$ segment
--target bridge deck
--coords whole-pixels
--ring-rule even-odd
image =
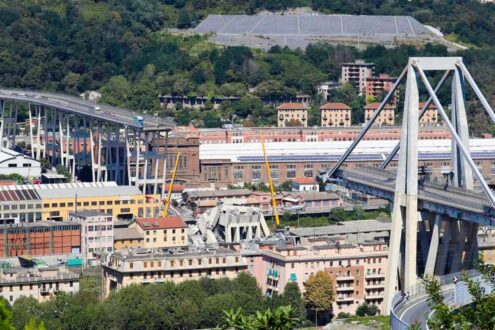
[[[0,100],[20,101],[53,108],[102,121],[129,127],[128,128],[145,131],[165,131],[173,129],[174,123],[171,118],[162,118],[144,115],[129,110],[102,104],[97,105],[91,102],[80,99],[76,97],[44,92],[30,91],[10,90],[0,89]],[[136,116],[142,116],[144,120],[144,125],[140,126],[135,119]],[[95,109],[96,105],[100,109]]]
[[[439,205],[469,212],[486,215],[493,215],[494,210],[489,200],[481,193],[465,189],[453,187],[446,187],[438,184],[426,183],[424,187],[420,188],[418,197],[420,201],[425,201]],[[336,177],[345,181],[366,186],[389,193],[390,199],[393,198],[395,190],[395,174],[389,171],[371,167],[364,167],[357,169],[344,169],[337,172]]]

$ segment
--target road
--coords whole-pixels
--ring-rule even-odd
[[[426,322],[432,312],[429,306],[428,301],[428,295],[422,295],[413,298],[412,300],[408,300],[405,304],[400,306],[396,311],[396,315],[403,321],[410,325],[411,325],[417,322],[421,324],[421,329],[428,330]],[[451,304],[454,300],[454,286],[448,284],[442,292],[444,296],[444,302]]]

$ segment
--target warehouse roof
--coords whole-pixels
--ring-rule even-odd
[[[291,232],[301,237],[320,236],[338,235],[342,234],[371,232],[377,232],[388,231],[390,230],[391,222],[386,221],[374,220],[357,220],[355,221],[346,221],[341,224],[337,225],[333,225],[321,227],[313,227],[297,228],[291,229]]]
[[[138,240],[143,239],[143,238],[137,230],[136,228],[114,228],[114,240],[118,241],[121,240],[127,240],[134,239]]]

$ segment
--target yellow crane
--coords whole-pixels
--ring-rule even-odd
[[[279,213],[278,215],[277,204],[275,194],[275,190],[273,184],[273,180],[272,182],[270,167],[267,154],[263,136],[261,130],[260,133],[260,139],[264,156],[265,164],[266,169],[268,178],[271,195],[273,211],[274,216],[276,225],[280,225]]]
[[[175,164],[174,167],[171,180],[169,187],[168,194],[165,203],[163,211],[163,217],[167,217],[169,205],[170,205],[171,197],[173,189],[173,187],[176,175],[180,157],[181,153],[179,151],[176,156]],[[163,161],[167,161],[166,159]]]

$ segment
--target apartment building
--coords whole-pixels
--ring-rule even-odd
[[[79,254],[81,251],[81,224],[77,222],[73,222],[69,221],[65,222],[46,221],[42,222],[13,224],[8,224],[0,227],[0,257],[13,257],[25,255],[36,256],[60,254]]]
[[[395,121],[395,107],[390,104],[386,104],[375,121],[373,125],[380,126],[389,126],[394,125]],[[365,124],[370,120],[374,113],[378,108],[380,104],[379,102],[375,102],[365,105]]]
[[[70,213],[69,218],[70,220],[81,224],[81,251],[85,263],[90,265],[97,264],[101,258],[103,256],[113,251],[114,240],[113,217],[110,215],[94,210],[87,210],[83,211],[79,211],[76,213]]]
[[[364,60],[355,60],[355,63],[346,63],[342,64],[341,69],[341,83],[350,83],[357,87],[360,94],[364,93],[366,88],[366,79],[373,76],[374,68],[375,65],[372,63],[365,63]]]
[[[321,127],[351,127],[351,108],[345,104],[341,103],[332,102],[328,102],[320,107],[321,119]]]
[[[190,248],[162,249],[153,249],[149,250],[139,249],[132,249],[113,252],[107,263],[103,265],[104,296],[108,296],[111,292],[133,284],[163,283],[168,281],[177,283],[187,280],[196,280],[203,277],[216,278],[235,278],[239,273],[247,270],[246,262],[239,252],[221,247],[217,249],[209,248],[201,249]]]
[[[381,101],[384,96],[391,90],[394,84],[397,79],[396,77],[391,77],[387,74],[381,74],[377,77],[370,77],[366,78],[365,82],[366,86],[366,102],[369,103],[377,101]],[[389,102],[391,105],[396,106],[398,98],[398,91],[396,90],[393,95]],[[369,102],[373,99],[374,101]]]
[[[301,103],[284,103],[277,107],[277,117],[278,127],[307,127],[307,113],[308,107]]]
[[[439,119],[438,110],[435,104],[431,103],[428,107],[424,114],[420,119],[420,124],[425,124],[423,125],[432,124],[437,124]],[[424,107],[425,103],[426,102],[419,102],[419,110],[420,110]]]
[[[178,216],[167,216],[169,217],[149,218],[140,218],[128,227],[131,228],[135,228],[139,234],[139,235],[143,237],[143,243],[142,247],[147,249],[152,248],[158,248],[181,247],[187,246],[188,242],[188,227],[184,220]]]
[[[21,268],[10,270],[5,270],[0,272],[0,296],[12,305],[19,297],[31,297],[35,299],[39,302],[44,302],[50,299],[57,294],[61,292],[72,294],[79,291],[79,274],[74,273],[60,267],[43,267],[45,268],[29,269]]]
[[[325,238],[307,239],[299,245],[285,244],[260,244],[264,272],[257,279],[263,291],[270,295],[282,292],[286,284],[290,282],[297,283],[302,291],[304,291],[304,283],[309,277],[320,271],[325,271],[332,277],[336,299],[333,304],[333,311],[337,313],[342,312],[354,314],[358,306],[364,302],[375,305],[381,310],[384,296],[385,272],[388,253],[386,243],[382,241],[364,241],[357,244],[351,244],[340,238]]]

